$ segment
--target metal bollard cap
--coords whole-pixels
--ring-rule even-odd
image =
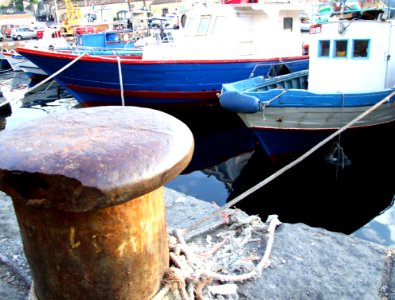
[[[37,119],[25,122],[14,128],[0,132],[0,189],[13,197],[19,197],[25,200],[26,204],[42,207],[54,207],[67,211],[85,211],[114,205],[125,202],[155,190],[178,175],[189,163],[192,157],[194,146],[193,134],[184,123],[172,116],[163,112],[147,108],[114,106],[74,109],[64,113],[53,114]]]

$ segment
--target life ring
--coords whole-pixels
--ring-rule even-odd
[[[125,43],[129,42],[130,38],[129,34],[128,33],[124,33],[122,36],[122,41]]]

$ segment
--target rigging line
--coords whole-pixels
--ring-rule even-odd
[[[343,92],[342,94],[342,102],[340,116],[340,120],[339,127],[340,129],[343,124],[343,116],[344,108],[345,96]],[[339,134],[338,137],[338,144],[342,153],[338,155],[341,155],[343,162],[342,160],[343,170],[344,168],[344,154],[343,150],[341,146],[341,134]],[[336,180],[339,172],[339,164],[336,164]]]
[[[34,90],[45,83],[52,79],[59,74],[68,68],[75,63],[84,56],[86,55],[86,53],[82,53],[82,54],[75,58],[74,60],[67,64],[56,72],[42,81],[36,85],[27,90],[24,94],[26,94]],[[9,103],[15,99],[10,99],[0,104],[0,107]]]
[[[390,95],[385,97],[377,103],[362,113],[352,120],[347,124],[341,128],[337,130],[318,144],[290,163],[277,171],[262,181],[241,194],[235,198],[218,209],[209,214],[205,217],[199,220],[188,227],[184,231],[185,235],[193,231],[198,227],[215,217],[226,209],[232,207],[247,196],[253,193],[293,167],[301,162],[317,150],[322,146],[342,132],[349,128],[361,119],[380,106],[384,103],[389,101],[395,94],[393,91]]]
[[[118,69],[119,74],[120,88],[122,102],[122,106],[125,106],[124,94],[123,81],[121,67],[120,57],[118,56],[117,55]]]

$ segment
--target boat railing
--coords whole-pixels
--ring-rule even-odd
[[[104,55],[123,56],[134,56],[141,55],[141,50],[137,48],[113,48],[97,47],[75,46],[71,46],[70,49],[73,53],[80,54],[85,53],[91,55]]]
[[[266,77],[271,77],[280,75],[284,75],[290,73],[292,68],[291,65],[294,63],[298,63],[301,61],[297,60],[299,61],[288,61],[286,62],[280,61],[277,63],[266,63],[258,64],[254,65],[252,72],[250,74],[249,78],[251,78],[255,76],[258,69],[263,67],[266,68],[269,66],[268,70],[266,74],[260,74],[265,76]]]
[[[363,15],[365,19],[375,19],[379,18],[384,19],[393,19],[395,16],[395,7],[392,7],[391,0],[384,1],[372,0],[366,0],[362,1],[334,1],[317,3],[312,5],[312,10],[311,15],[312,19],[310,23],[314,24],[319,23],[328,22],[332,17],[336,17],[342,19],[352,19],[361,17]]]
[[[245,92],[251,92],[264,91],[274,89],[288,90],[291,89],[307,89],[308,85],[308,70],[301,70],[303,71],[295,72],[283,75],[265,79],[261,84],[249,89],[245,89]]]

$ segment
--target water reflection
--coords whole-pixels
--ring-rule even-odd
[[[327,144],[305,160],[241,201],[235,206],[251,214],[258,214],[264,219],[271,214],[278,214],[281,221],[289,223],[301,222],[316,227],[322,227],[332,231],[355,235],[362,238],[388,245],[395,243],[392,231],[395,226],[395,214],[392,206],[395,191],[395,187],[391,173],[395,166],[394,146],[390,138],[395,129],[394,124],[381,127],[380,130],[374,129],[362,131],[355,130],[347,132]],[[224,154],[220,156],[216,152],[215,157],[225,158],[231,146],[234,156],[210,167],[200,169],[203,174],[213,177],[222,182],[227,193],[225,199],[221,198],[222,192],[207,200],[217,202],[220,206],[229,201],[268,177],[284,166],[287,162],[274,163],[268,160],[260,148],[254,146],[253,137],[247,135],[239,129],[235,120],[232,126],[228,126],[227,136],[231,137],[230,142],[222,145],[216,144],[218,132],[212,133],[212,141],[208,144]],[[347,163],[340,165],[330,163],[330,157],[338,144],[348,159]],[[193,164],[203,167],[211,151],[198,152],[194,156]],[[173,183],[171,187],[176,189],[180,187],[182,192],[189,194],[195,187],[189,185],[188,181],[186,177],[177,188]],[[202,123],[198,129],[189,124],[196,135],[198,143],[202,141]],[[206,130],[204,135],[204,140],[209,141],[210,131]],[[211,125],[207,127],[215,131],[215,126]],[[251,140],[249,142],[243,141],[241,137]],[[386,214],[380,214],[387,209]]]
[[[379,131],[343,133],[339,142],[351,164],[344,167],[328,164],[328,157],[334,144],[338,139],[330,142],[300,164],[289,170],[237,204],[237,207],[251,214],[259,214],[264,220],[268,214],[277,214],[282,222],[306,224],[348,234],[354,234],[359,237],[379,243],[395,245],[395,209],[392,205],[395,189],[392,173],[395,163],[393,155],[394,149],[391,138],[395,125],[382,127]],[[274,163],[268,160],[259,147],[252,133],[246,128],[237,115],[221,109],[212,109],[201,112],[196,111],[187,113],[176,112],[172,114],[187,124],[193,133],[195,141],[195,150],[191,163],[179,176],[165,185],[171,188],[206,201],[214,201],[221,206],[271,175],[286,164],[286,162]],[[39,91],[31,93],[21,101],[10,117],[0,119],[0,128],[15,126],[20,122],[46,114],[78,107],[75,100],[53,83],[49,83]],[[8,79],[0,76],[2,87],[18,90],[27,83],[19,74]]]

